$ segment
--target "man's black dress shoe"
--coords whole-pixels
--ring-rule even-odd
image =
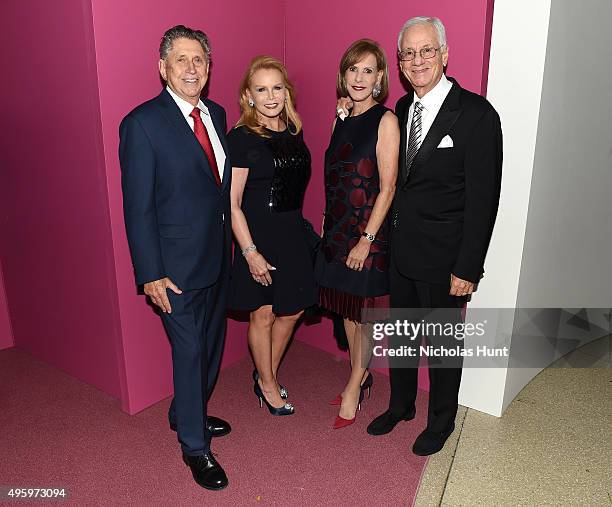
[[[420,456],[427,456],[438,452],[443,448],[446,441],[454,430],[454,424],[448,431],[442,432],[435,432],[425,429],[416,439],[412,448],[413,453]]]
[[[183,453],[183,460],[190,468],[194,479],[197,484],[204,488],[212,490],[217,490],[224,489],[228,484],[228,479],[222,467],[216,460],[209,450],[209,453],[195,456],[191,456]]]
[[[413,409],[406,416],[402,417],[395,415],[388,410],[376,418],[368,425],[367,430],[368,434],[377,436],[386,434],[393,430],[396,425],[403,420],[405,421],[412,420],[415,416],[417,410]]]
[[[218,437],[226,435],[231,432],[231,427],[229,423],[219,418],[212,416],[207,416],[207,428],[211,434],[212,437]],[[177,431],[177,427],[175,422],[170,422],[170,427],[172,431]]]
[[[207,428],[210,432],[213,437],[219,437],[227,435],[231,432],[231,427],[229,423],[217,417],[211,416],[207,416]]]

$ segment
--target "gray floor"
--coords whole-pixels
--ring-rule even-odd
[[[609,432],[612,427],[612,337],[608,336],[578,349],[543,371],[524,388],[500,419],[461,406],[457,417],[456,430],[441,452],[430,458],[415,502],[415,506],[532,506],[557,505],[612,506],[612,439]]]

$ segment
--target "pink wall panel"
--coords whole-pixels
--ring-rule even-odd
[[[4,179],[0,203],[4,229],[0,242],[6,292],[16,345],[121,399],[123,409],[132,414],[172,393],[170,351],[159,317],[145,304],[144,297],[136,294],[123,223],[119,167],[117,157],[119,120],[131,109],[161,91],[157,68],[159,38],[168,27],[181,23],[206,30],[212,42],[213,60],[208,96],[226,107],[230,126],[238,118],[237,87],[248,62],[256,54],[266,53],[285,59],[298,91],[298,107],[304,119],[306,139],[313,154],[313,175],[304,212],[318,228],[323,205],[322,158],[334,113],[336,68],[343,50],[356,38],[368,36],[381,41],[390,58],[391,80],[390,108],[403,93],[394,56],[397,32],[406,18],[425,11],[394,0],[377,10],[360,0],[350,11],[361,13],[350,18],[340,4],[332,3],[303,4],[274,0],[267,2],[265,15],[255,15],[252,2],[234,0],[229,8],[211,0],[176,0],[170,9],[163,0],[69,0],[51,4],[42,0],[26,0],[1,7],[3,18],[11,21],[0,34],[9,68],[20,68],[19,87],[6,80],[3,85],[1,118]],[[487,37],[493,0],[441,0],[433,7],[423,4],[428,13],[442,17],[447,24],[451,55],[448,72],[467,88],[481,91],[488,57]],[[230,320],[223,366],[246,356],[246,324]],[[297,337],[339,356],[327,320],[318,325],[300,327]],[[0,348],[11,345],[8,312],[3,312],[3,292],[0,296]],[[23,27],[40,35],[34,41],[23,37]],[[22,66],[24,54],[30,65]]]
[[[14,344],[13,336],[8,308],[8,304],[6,294],[2,270],[0,262],[0,350],[12,347]]]
[[[492,14],[493,0],[439,0],[435,2],[408,2],[396,0],[375,4],[368,0],[354,0],[348,9],[345,2],[320,2],[314,9],[312,2],[286,2],[286,62],[291,77],[296,85],[298,97],[298,109],[303,118],[305,138],[313,157],[313,174],[306,198],[305,215],[319,228],[324,203],[323,172],[323,157],[329,141],[336,103],[335,86],[337,69],[342,54],[353,41],[366,37],[378,41],[386,51],[390,74],[390,95],[385,104],[393,110],[396,100],[407,92],[400,80],[400,73],[396,58],[398,33],[405,21],[416,15],[439,16],[446,26],[449,49],[448,75],[455,77],[463,87],[479,93],[483,90],[483,65],[488,64],[488,52],[490,25],[486,23],[488,13]],[[302,326],[295,337],[329,352],[339,354],[328,323],[324,322],[321,326]]]
[[[120,182],[120,171],[117,157],[118,139],[118,126],[123,116],[135,106],[159,93],[161,89],[157,69],[159,40],[164,31],[173,25],[183,24],[204,30],[210,38],[212,47],[212,65],[208,96],[226,107],[230,125],[238,119],[237,92],[239,82],[249,60],[257,54],[266,53],[283,58],[283,0],[273,0],[265,4],[265,15],[255,15],[252,2],[237,0],[230,5],[210,0],[176,0],[170,6],[166,0],[137,0],[126,2],[115,0],[92,0],[102,124],[111,223],[120,306],[126,381],[128,392],[123,404],[124,409],[132,414],[171,393],[170,350],[160,320],[145,303],[143,297],[136,295],[123,221]],[[230,321],[224,356],[224,366],[247,355],[245,324]]]
[[[0,11],[4,22],[0,35],[4,69],[11,69],[11,77],[3,80],[0,96],[1,120],[2,183],[0,204],[3,232],[0,242],[5,283],[16,346],[119,398],[120,394],[116,348],[118,329],[114,326],[117,306],[114,287],[113,263],[102,150],[90,2],[85,0],[65,0],[61,2],[23,0],[1,4]]]

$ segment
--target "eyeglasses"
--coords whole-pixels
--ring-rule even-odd
[[[421,49],[418,53],[423,59],[430,59],[436,57],[437,51],[441,50],[443,46],[438,47],[440,48],[430,47],[425,47]],[[411,61],[415,59],[417,54],[416,50],[410,49],[398,51],[398,56],[401,61]]]

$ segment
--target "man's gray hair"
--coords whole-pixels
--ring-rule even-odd
[[[412,26],[417,25],[429,24],[433,25],[436,30],[438,38],[438,42],[440,46],[446,46],[446,35],[445,28],[442,22],[439,18],[435,17],[424,17],[420,16],[418,17],[414,17],[410,19],[405,23],[400,31],[398,38],[398,48],[401,52],[401,42],[404,34],[406,30]]]
[[[181,38],[185,38],[193,40],[197,40],[200,44],[208,60],[210,60],[210,54],[211,52],[208,38],[205,33],[200,30],[195,30],[183,25],[176,25],[165,32],[161,40],[159,50],[160,58],[165,59],[170,51],[171,51],[175,40]]]

